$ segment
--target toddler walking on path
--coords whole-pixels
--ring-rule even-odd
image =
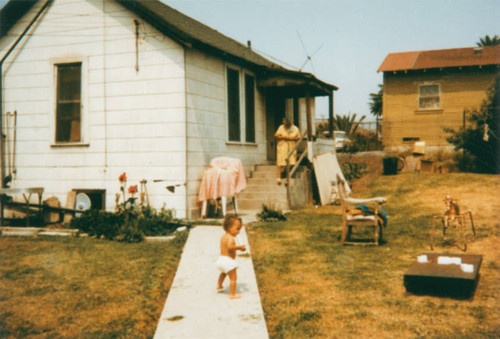
[[[225,233],[220,240],[220,256],[217,261],[216,265],[221,272],[218,279],[217,286],[217,290],[219,291],[223,290],[223,283],[227,275],[230,281],[230,299],[236,299],[242,297],[238,294],[236,294],[237,278],[237,271],[238,265],[235,259],[237,250],[244,251],[246,250],[245,245],[237,244],[236,241],[236,236],[239,234],[242,227],[242,220],[237,217],[230,216],[225,218],[223,226]]]
[[[158,327],[154,339],[184,339],[188,338],[221,339],[231,338],[246,339],[269,339],[261,303],[245,226],[236,238],[241,238],[241,243],[246,245],[246,256],[238,256],[238,279],[237,292],[244,296],[239,299],[229,299],[228,295],[215,292],[214,285],[220,273],[214,265],[221,253],[218,245],[225,231],[220,225],[202,225],[191,228],[171,287],[162,313],[158,320]]]

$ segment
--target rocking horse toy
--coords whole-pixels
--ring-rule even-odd
[[[457,200],[453,199],[449,194],[443,200],[446,207],[445,211],[443,215],[433,217],[433,222],[431,234],[431,241],[430,246],[433,251],[433,240],[435,229],[436,220],[441,220],[442,225],[443,229],[443,237],[447,236],[446,235],[446,231],[451,228],[459,228],[460,236],[461,239],[454,242],[457,247],[465,252],[467,249],[466,226],[467,215],[470,221],[472,233],[472,242],[476,237],[472,214],[470,210],[466,212],[461,214],[460,211]]]

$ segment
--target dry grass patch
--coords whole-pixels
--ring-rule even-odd
[[[177,266],[186,236],[182,235],[175,241],[169,243],[147,244],[128,244],[92,239],[64,239],[0,238],[0,337],[14,338],[25,337],[63,337],[67,338],[126,337],[148,338],[153,336],[163,306]]]
[[[308,209],[290,214],[287,222],[271,223],[259,223],[252,225],[249,235],[258,282],[269,332],[272,338],[350,338],[439,337],[443,338],[462,337],[495,337],[500,329],[498,291],[500,259],[497,253],[500,212],[496,202],[500,180],[498,176],[465,174],[423,175],[411,173],[374,179],[363,192],[355,191],[354,196],[367,197],[382,195],[389,199],[384,207],[389,214],[389,223],[384,233],[385,243],[377,247],[340,246],[341,222],[340,210],[335,206]],[[407,293],[403,285],[403,275],[418,255],[430,251],[429,244],[432,216],[444,212],[443,196],[450,194],[473,211],[479,239],[469,245],[467,253],[484,255],[479,284],[473,300],[460,300],[427,296],[417,296]],[[435,242],[435,252],[464,253],[437,236]]]

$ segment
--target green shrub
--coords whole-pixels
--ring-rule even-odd
[[[81,216],[73,218],[71,221],[71,227],[76,228],[90,235],[99,238],[103,235],[106,239],[113,240],[118,235],[123,219],[115,213],[91,209],[84,212]]]
[[[257,214],[257,218],[261,221],[285,221],[287,220],[286,216],[282,213],[282,210],[276,207],[271,205],[269,206],[263,203],[262,207],[262,211]]]
[[[341,169],[345,179],[348,181],[359,178],[366,172],[367,168],[367,164],[365,163],[357,163],[343,162],[341,166]]]
[[[468,122],[466,126],[460,128],[456,131],[445,127],[444,131],[452,134],[445,140],[454,145],[456,150],[463,152],[463,157],[459,163],[459,167],[466,167],[473,165],[471,170],[480,173],[500,174],[500,125],[499,121],[500,111],[500,77],[497,77],[488,90],[487,95],[480,107],[470,110],[464,110],[464,114]]]
[[[370,130],[360,129],[353,135],[349,136],[350,142],[346,144],[345,151],[351,153],[367,151],[383,150],[382,143],[377,138],[376,132]]]
[[[142,242],[144,238],[144,233],[140,223],[140,217],[136,218],[126,217],[124,221],[119,230],[119,234],[115,239],[119,241],[131,243],[135,243]]]
[[[90,235],[99,238],[102,236],[109,240],[115,240],[132,243],[141,242],[145,236],[155,236],[166,235],[174,232],[178,227],[187,225],[182,220],[174,218],[175,210],[162,208],[159,213],[151,207],[139,208],[133,205],[130,205],[125,208],[117,209],[116,213],[97,210],[89,210],[84,212],[81,216],[73,218],[71,222],[71,227],[76,228]]]
[[[475,163],[475,157],[468,152],[463,151],[465,152],[458,152],[455,154],[454,161],[456,162],[458,169],[462,172],[474,172],[476,168]]]
[[[175,211],[172,209],[165,209],[163,206],[159,213],[154,208],[149,207],[142,212],[137,219],[139,224],[140,229],[144,232],[144,235],[149,236],[154,236],[165,235],[169,234],[173,232],[180,226],[185,224],[179,219],[175,219]]]

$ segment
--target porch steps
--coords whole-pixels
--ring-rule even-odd
[[[288,210],[287,191],[285,184],[286,179],[282,179],[282,185],[277,185],[276,180],[277,166],[269,165],[257,165],[255,171],[251,172],[251,177],[247,179],[247,187],[238,195],[238,208],[242,210],[262,210],[262,205],[265,204],[272,208],[284,210]]]

